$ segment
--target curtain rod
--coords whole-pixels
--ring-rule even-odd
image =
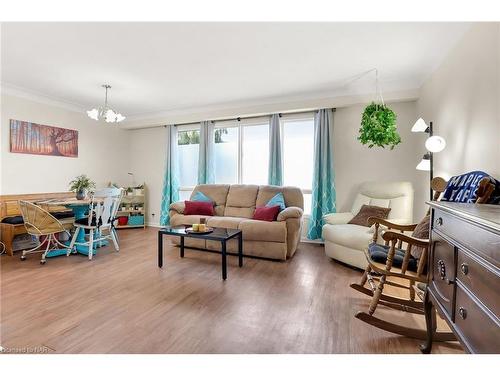
[[[246,116],[241,116],[233,118],[223,118],[208,120],[207,121],[217,122],[226,121],[240,121],[243,119],[251,119],[265,117],[273,115],[273,113],[268,113],[266,114]],[[291,114],[299,114],[317,111],[318,109],[312,109],[310,110],[298,111],[280,112],[278,113],[279,117],[282,117],[282,115]],[[174,126],[191,125],[198,124],[201,122],[193,122],[177,123],[168,125],[164,125],[164,127],[174,125]],[[333,112],[337,112],[335,107],[331,108]]]

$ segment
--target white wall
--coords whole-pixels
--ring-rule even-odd
[[[138,183],[145,182],[146,186],[147,202],[146,222],[153,225],[159,225],[161,200],[163,184],[165,155],[166,149],[166,127],[157,127],[155,128],[129,131],[130,137],[130,170],[134,173],[135,179]]]
[[[428,180],[428,174],[414,169],[425,152],[421,143],[421,136],[410,131],[416,117],[416,101],[401,103],[390,103],[389,107],[397,114],[397,126],[402,142],[392,150],[373,147],[371,149],[360,143],[357,139],[361,118],[361,114],[364,109],[364,105],[359,105],[337,109],[334,122],[334,151],[335,179],[337,199],[337,212],[350,211],[359,184],[366,181],[408,181],[412,183],[415,189],[414,204],[414,220],[418,221],[424,216],[425,210],[424,203],[428,194],[424,183]]]
[[[128,184],[130,180],[127,175],[129,164],[130,153],[128,147],[129,133],[107,124],[97,123],[87,117],[85,113],[72,111],[11,96],[1,95],[1,131],[0,135],[1,175],[0,194],[42,193],[67,191],[69,181],[79,174],[86,174],[94,180],[99,188],[111,181],[121,184]],[[78,130],[79,134],[79,154],[77,158],[9,153],[10,119],[13,119]]]
[[[433,121],[435,134],[443,136],[447,142],[447,148],[435,156],[435,175],[446,177],[478,169],[490,173],[500,180],[500,23],[481,23],[473,26],[422,86],[418,103],[418,113],[427,121]]]
[[[334,158],[336,178],[337,200],[338,211],[350,210],[357,187],[361,182],[376,180],[409,181],[420,188],[415,191],[415,219],[419,220],[425,212],[424,201],[427,197],[427,191],[425,186],[428,176],[425,172],[416,171],[415,167],[424,153],[421,134],[411,134],[410,129],[416,119],[416,101],[391,103],[390,107],[396,112],[398,128],[403,142],[393,150],[376,149],[361,145],[357,139],[363,105],[358,105],[342,108],[338,108],[335,114],[334,135]],[[149,200],[147,221],[154,225],[159,223],[159,210],[161,199],[165,145],[165,127],[130,131],[131,139],[131,170],[135,175],[137,182],[145,182],[148,188]]]

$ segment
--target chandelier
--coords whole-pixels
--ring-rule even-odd
[[[100,106],[87,111],[87,115],[92,119],[98,121],[103,119],[109,123],[122,122],[126,117],[110,108],[108,105],[108,99],[107,101],[108,93],[108,89],[111,89],[111,85],[105,84],[101,86],[105,89],[105,99],[104,106]]]

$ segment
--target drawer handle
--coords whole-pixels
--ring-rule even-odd
[[[460,306],[458,313],[459,311],[459,314],[463,320],[465,320],[467,316],[467,310],[465,308],[461,307]]]
[[[445,281],[448,285],[454,284],[454,281],[450,280],[446,277],[446,269],[445,262],[442,260],[438,260],[437,264],[438,264],[439,273],[440,279]]]
[[[437,226],[441,226],[443,223],[443,219],[440,217],[436,219],[436,224]]]
[[[463,275],[467,275],[469,271],[468,266],[468,264],[464,263],[462,263],[460,269],[461,267],[461,273],[462,271]]]

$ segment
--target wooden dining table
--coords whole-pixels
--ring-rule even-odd
[[[88,213],[90,204],[91,204],[92,200],[87,198],[85,199],[79,200],[75,198],[69,198],[67,199],[56,199],[38,202],[39,205],[54,206],[63,206],[69,209],[71,209],[75,217],[75,221],[86,217]],[[89,250],[89,246],[83,245],[75,245],[76,251],[81,254],[88,255]],[[77,236],[76,242],[81,243],[85,242],[85,231],[80,230]],[[48,254],[52,253],[54,254],[50,256],[66,255],[66,249],[62,249],[60,250],[52,251]],[[96,253],[96,247],[105,246],[109,241],[104,240],[99,243],[96,243],[93,250],[93,255],[97,254]],[[100,201],[100,198],[94,198],[94,202]]]

